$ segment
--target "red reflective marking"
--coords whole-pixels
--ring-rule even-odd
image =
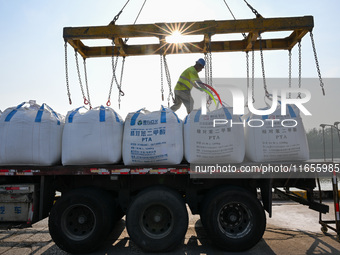
[[[20,190],[20,187],[7,187],[4,189],[9,190]]]

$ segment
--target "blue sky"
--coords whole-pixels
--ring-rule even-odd
[[[56,0],[46,1],[0,0],[1,47],[0,76],[0,111],[34,98],[38,104],[46,103],[62,114],[83,104],[75,67],[74,52],[69,45],[68,50],[70,86],[73,104],[69,106],[66,90],[64,59],[63,27],[92,26],[107,25],[125,4],[125,0],[106,1],[102,0],[92,1],[76,1]],[[315,27],[313,31],[323,78],[340,78],[340,54],[336,46],[339,42],[338,19],[340,4],[339,0],[287,0],[283,1],[257,0],[247,0],[264,18],[277,17],[289,17],[310,15],[314,16]],[[112,106],[124,119],[128,112],[132,112],[144,107],[151,111],[160,109],[161,104],[168,105],[161,101],[160,72],[160,63],[159,56],[127,57],[122,88],[126,95],[122,98],[121,109],[118,109],[117,90],[114,85],[112,95]],[[168,1],[148,0],[137,22],[141,24],[164,22],[174,22],[216,20],[228,20],[233,19],[222,0],[174,0]],[[306,129],[311,128],[325,122],[330,123],[340,120],[338,110],[340,106],[338,80],[333,80],[329,84],[325,83],[326,97],[322,96],[318,84],[307,82],[301,85],[312,92],[311,110],[313,117],[304,117]],[[90,93],[93,106],[98,106],[106,103],[112,74],[110,58],[87,59],[87,65]],[[245,53],[214,53],[213,57],[213,77],[221,78],[246,77]],[[288,53],[284,51],[264,52],[267,77],[288,79]],[[168,61],[173,88],[182,71],[203,55],[197,54],[168,55]],[[304,78],[317,78],[317,74],[309,34],[302,40],[302,74]],[[144,0],[130,0],[117,22],[120,25],[133,23]],[[244,2],[239,0],[227,0],[237,19],[251,19],[255,17]],[[298,76],[297,49],[293,49],[293,78]],[[261,77],[259,55],[257,55],[256,70],[256,77]],[[181,118],[185,118],[185,110],[183,106],[178,112]],[[164,82],[166,97],[168,93],[166,81]],[[276,85],[268,84],[269,90]],[[199,75],[204,78],[204,71]]]

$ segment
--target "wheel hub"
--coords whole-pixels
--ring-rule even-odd
[[[237,216],[235,214],[231,214],[228,216],[229,220],[229,221],[233,223],[237,221]]]
[[[158,223],[162,221],[162,216],[160,215],[155,215],[154,220],[157,224]]]
[[[62,216],[62,228],[67,237],[73,240],[77,240],[77,241],[86,239],[94,230],[95,224],[96,226],[96,221],[94,212],[90,208],[85,205],[74,205],[66,209]]]
[[[240,208],[232,204],[223,207],[220,213],[220,220],[222,224],[231,227],[238,225],[242,220],[243,216],[240,210]]]
[[[81,215],[80,217],[79,215],[78,222],[79,224],[83,224],[87,221],[87,217],[85,215]]]
[[[224,234],[229,237],[234,238],[239,238],[245,236],[251,229],[252,225],[252,215],[248,208],[242,204],[238,203],[229,203],[222,206],[218,215],[218,223],[219,227]]]
[[[145,210],[143,214],[142,215],[141,222],[140,222],[143,232],[147,235],[152,238],[159,239],[164,237],[168,235],[171,231],[173,227],[173,219],[171,211],[166,207],[162,205],[152,205],[145,209]]]

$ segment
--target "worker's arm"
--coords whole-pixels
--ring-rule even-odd
[[[205,88],[204,83],[199,79],[193,82],[193,86],[198,89],[201,90]]]
[[[212,100],[216,103],[216,102],[213,96],[211,91],[205,86],[205,82],[204,84],[201,80],[196,80],[194,83],[194,87],[198,89],[202,92],[204,92],[208,94],[209,96],[207,103],[210,105]]]

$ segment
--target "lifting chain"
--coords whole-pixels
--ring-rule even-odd
[[[110,85],[109,91],[108,100],[106,104],[107,106],[111,106],[111,101],[110,101],[112,90],[114,80],[115,76],[115,70],[114,53],[114,38],[112,38],[112,54],[111,58],[112,70],[113,73]]]
[[[162,101],[164,101],[164,88],[163,83],[164,85],[163,72],[163,61],[164,63],[164,68],[167,81],[168,84],[169,94],[167,99],[168,103],[168,107],[170,107],[170,100],[172,99],[173,103],[175,101],[172,90],[171,82],[171,78],[169,68],[167,62],[166,55],[162,55],[161,53],[160,57],[161,75],[161,89]]]
[[[120,11],[114,18],[110,23],[109,25],[114,25],[115,23],[118,19],[121,14],[126,6],[130,0],[127,0],[127,1],[123,7]]]
[[[322,88],[323,95],[325,95],[324,85],[321,75],[318,59],[315,45],[314,38],[312,31],[310,31],[310,35],[313,49],[315,60],[317,70],[319,78],[320,83],[320,87]]]
[[[250,52],[246,51],[246,67],[247,81],[247,93],[249,89],[249,53]]]
[[[125,56],[123,56],[122,64],[121,73],[119,87],[118,102],[119,110],[120,108],[121,100],[121,96],[124,96],[124,92],[121,90],[123,77],[125,62]]]
[[[204,55],[204,59],[206,64],[205,69],[205,81],[208,85],[209,83],[209,77],[208,64],[209,66],[208,60],[209,62],[208,57],[206,52]]]
[[[126,6],[129,2],[131,0],[127,0],[127,1],[123,7],[120,11],[114,18],[110,23],[110,25],[114,25],[115,23],[118,19],[121,14]],[[135,24],[140,14],[143,9],[146,2],[146,0],[144,0],[144,2],[133,24]],[[126,40],[127,42],[127,39]]]
[[[289,61],[289,69],[288,67],[289,71],[288,69],[289,77],[289,89],[291,89],[292,79],[292,61],[291,63],[292,59],[292,54],[291,50],[288,51]],[[289,92],[289,100],[291,97],[291,92]]]
[[[161,75],[161,96],[163,102],[164,100],[164,94],[163,79],[163,57],[164,56],[160,55],[160,59]]]
[[[210,79],[209,83],[212,87],[213,86],[212,73],[212,57],[211,46],[208,53],[209,61],[209,75]]]
[[[262,72],[263,80],[263,84],[265,92],[265,96],[268,97],[269,97],[270,94],[269,93],[267,89],[267,87],[265,75],[264,60],[263,54],[262,41],[262,37],[260,33],[259,38],[259,44],[260,48],[261,62]]]
[[[255,102],[254,91],[255,89],[254,90],[255,84],[254,85],[255,80],[255,56],[254,43],[252,40],[252,100],[254,104]]]
[[[249,62],[249,53],[247,50],[246,55],[246,61],[247,77],[247,97],[246,102],[247,102],[245,106],[248,107],[248,102],[250,82],[249,83],[250,78],[250,74],[248,73],[250,73]],[[253,81],[254,75],[253,77],[254,69],[254,55],[252,58],[252,100],[253,104],[255,102],[254,95],[254,85]]]
[[[249,89],[249,53],[250,52],[246,51],[246,67],[247,83],[247,97],[245,107],[249,106],[248,105]]]
[[[111,58],[112,68],[112,77],[110,85],[109,93],[108,98],[108,100],[106,104],[108,106],[112,105],[110,100],[112,91],[113,83],[115,82],[119,91],[119,100],[120,100],[120,96],[124,96],[125,95],[123,91],[121,89],[121,84],[118,83],[116,76],[116,69],[118,61],[118,55],[115,61],[114,59],[114,37],[112,40],[112,54]],[[119,103],[119,108],[120,106],[120,102]],[[123,71],[123,67],[122,65],[122,69]]]
[[[106,104],[107,106],[111,106],[111,101],[110,101],[112,90],[114,80],[116,80],[115,71],[115,70],[117,63],[118,58],[117,57],[116,62],[115,64],[114,55],[114,38],[112,38],[112,53],[111,57],[112,73],[112,77],[109,90],[108,100]]]
[[[80,73],[78,58],[78,52],[76,48],[75,50],[75,54],[76,64],[78,76],[80,86],[82,95],[83,95],[84,103],[86,105],[88,105],[89,102],[88,101],[86,98],[83,87]]]
[[[208,52],[204,54],[206,55],[204,57],[206,63],[205,70],[205,79],[207,84],[211,86],[212,86],[212,55],[211,50],[210,43],[209,41]],[[206,96],[207,106],[208,110],[211,104],[212,100],[208,95],[207,95]]]
[[[88,84],[87,73],[86,62],[86,58],[83,59],[84,68],[85,82],[87,93],[87,98],[90,108],[91,110],[92,108],[90,97],[89,89]]]
[[[205,70],[205,77],[207,84],[211,86],[213,85],[212,78],[212,60],[211,43],[211,35],[209,35],[209,42],[207,46],[207,51],[204,56],[204,58],[206,63]]]
[[[302,74],[302,56],[301,45],[301,41],[298,42],[298,46],[299,54],[298,52],[299,60],[299,69],[298,86],[300,90],[301,86],[302,78],[301,80]],[[297,97],[300,98],[301,98],[301,93],[299,92]]]
[[[298,74],[298,86],[299,90],[301,88],[301,84],[302,68],[302,56],[301,45],[301,41],[299,41],[298,44],[298,67],[299,65]],[[293,87],[292,86],[292,54],[290,49],[289,51],[289,88]],[[301,92],[298,92],[298,94],[297,98],[301,98]],[[289,93],[289,98],[291,98],[291,93]]]
[[[252,86],[252,103],[255,103],[254,90],[254,79],[255,67],[255,63],[254,58],[255,60],[254,47],[254,42],[252,42]],[[246,102],[247,102],[245,106],[248,107],[249,90],[250,84],[249,80],[250,78],[249,57],[249,53],[247,50],[246,55],[246,60],[247,78],[247,97]]]
[[[70,90],[69,85],[68,69],[68,65],[67,50],[67,42],[65,39],[64,49],[65,47],[65,67],[66,81],[67,93],[69,101],[70,106],[72,103]]]
[[[243,1],[246,3],[246,4],[256,16],[258,18],[262,17],[257,11],[257,10],[250,5],[246,0]]]
[[[169,89],[169,94],[167,99],[168,101],[168,107],[170,107],[170,99],[172,99],[174,103],[174,100],[175,102],[174,97],[172,91],[171,82],[171,78],[170,73],[167,62],[166,55],[163,55],[164,67],[167,80]]]

